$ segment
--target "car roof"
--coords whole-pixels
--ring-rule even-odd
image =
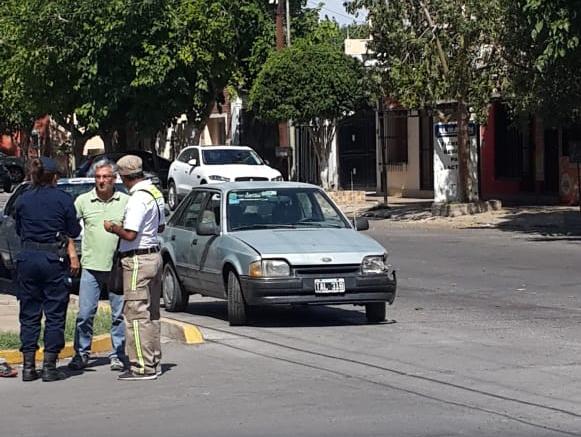
[[[193,148],[208,149],[218,149],[239,150],[255,150],[248,146],[236,145],[195,145],[193,146],[189,146],[183,149],[184,150]]]
[[[76,177],[72,178],[59,178],[56,185],[74,185],[91,184],[95,184],[95,180],[94,177]],[[121,183],[121,179],[117,176],[116,183]],[[21,182],[24,184],[30,184],[29,180]]]
[[[230,182],[215,184],[202,185],[195,188],[196,189],[212,188],[224,192],[228,192],[234,190],[271,190],[275,189],[306,188],[322,190],[319,186],[298,182],[290,182],[282,181],[278,182],[274,181],[252,181],[250,182]]]
[[[95,155],[93,155],[88,159],[91,160],[100,159],[104,157],[108,157],[117,159],[123,156],[130,155],[135,155],[141,157],[145,156],[149,157],[153,155],[153,153],[149,151],[139,150],[127,150],[125,151],[116,151],[103,153]],[[167,161],[167,159],[159,155],[158,154],[158,159]]]

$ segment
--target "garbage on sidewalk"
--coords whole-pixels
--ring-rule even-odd
[[[4,359],[0,358],[0,377],[16,377],[18,374],[17,370],[8,365]]]

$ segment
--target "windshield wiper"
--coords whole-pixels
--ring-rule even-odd
[[[295,225],[283,224],[250,224],[246,225],[242,225],[235,227],[232,228],[232,231],[244,230],[259,229],[274,229],[278,228],[287,229],[294,229],[298,226]]]
[[[335,224],[323,222],[316,222],[307,221],[303,222],[295,223],[294,226],[301,227],[306,227],[325,228],[336,228],[340,229],[345,227],[338,224]]]

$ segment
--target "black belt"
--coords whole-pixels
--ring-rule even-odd
[[[25,250],[29,250],[52,251],[50,252],[59,250],[61,246],[60,245],[59,243],[44,243],[29,241],[25,241],[23,242],[22,243],[22,249]]]
[[[137,249],[124,252],[120,252],[119,256],[122,258],[128,257],[136,255],[144,255],[148,254],[157,253],[161,250],[159,246],[155,246],[153,247],[141,249]]]

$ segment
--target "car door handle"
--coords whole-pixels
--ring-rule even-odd
[[[198,241],[197,239],[193,239],[191,244],[193,245],[197,245]]]
[[[170,239],[171,241],[175,241],[176,240],[176,236],[174,235],[172,235]]]

